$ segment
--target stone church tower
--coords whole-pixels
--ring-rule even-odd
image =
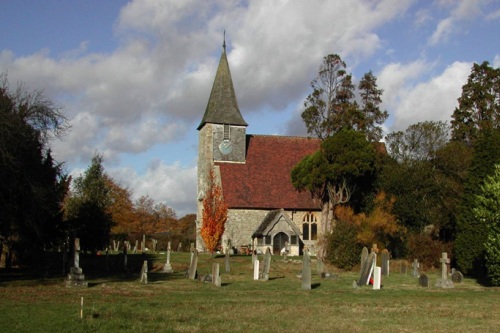
[[[198,127],[199,135],[198,162],[198,176],[197,219],[196,223],[197,235],[196,247],[200,251],[203,247],[203,241],[200,236],[200,232],[202,216],[202,202],[207,185],[207,180],[211,169],[213,168],[215,173],[216,179],[220,182],[220,174],[219,169],[214,162],[241,163],[245,163],[246,147],[246,128],[248,125],[243,118],[239,110],[228,62],[226,55],[226,46],[224,40],[222,53],[207,106],[201,122]]]

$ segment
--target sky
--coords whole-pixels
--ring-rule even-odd
[[[87,168],[95,154],[103,155],[105,171],[119,184],[130,189],[134,200],[145,194],[173,208],[179,217],[196,212],[196,176],[198,135],[197,128],[205,110],[221,53],[225,30],[228,60],[241,113],[248,124],[247,134],[307,136],[301,115],[305,98],[312,92],[310,83],[316,76],[323,57],[329,54],[341,55],[356,83],[369,70],[377,77],[378,87],[384,90],[382,107],[391,115],[383,126],[386,134],[406,129],[409,125],[428,120],[449,121],[474,63],[489,62],[492,67],[500,67],[500,0],[310,0],[306,1],[234,0],[205,1],[191,0],[43,0],[0,0],[0,73],[7,73],[11,89],[22,83],[28,91],[40,90],[59,107],[71,126],[62,138],[53,140],[51,144],[55,160],[62,162],[67,173],[77,177]]]

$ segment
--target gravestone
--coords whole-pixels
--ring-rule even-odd
[[[124,270],[127,271],[128,269],[128,260],[127,256],[128,250],[128,245],[127,247],[128,242],[124,242],[123,254],[124,258],[124,263],[123,261],[124,266]]]
[[[373,277],[373,290],[379,290],[381,287],[381,267],[374,266]]]
[[[253,265],[254,270],[253,271],[253,279],[255,280],[259,280],[259,264],[260,264],[258,259],[257,258],[254,262],[254,267]]]
[[[157,246],[158,240],[154,239],[152,239],[152,247],[153,253],[156,253],[157,249]]]
[[[171,248],[171,242],[168,242],[167,249],[167,255],[166,262],[163,268],[163,272],[166,273],[173,273],[173,271],[172,266],[170,262]]]
[[[182,248],[182,242],[179,242],[177,250],[177,252],[181,252]]]
[[[79,265],[80,243],[80,239],[75,237],[74,244],[74,254],[73,267],[70,268],[70,272],[68,273],[67,278],[65,282],[66,287],[88,287],[88,282],[84,280],[86,279]]]
[[[317,261],[317,274],[323,277],[324,271],[324,263],[322,259],[318,258]]]
[[[428,287],[429,285],[429,280],[426,274],[421,274],[418,279],[419,286],[424,287]]]
[[[461,283],[463,280],[463,274],[461,272],[454,269],[452,270],[451,279],[453,283]]]
[[[117,241],[113,240],[113,248],[115,252],[118,252],[119,250],[120,245],[120,241]]]
[[[255,252],[254,250],[252,253],[252,267],[254,267],[254,264],[257,259],[258,261],[258,257],[256,253]]]
[[[361,252],[360,261],[360,275],[361,275],[363,271],[366,264],[366,261],[369,254],[368,251],[369,250],[365,247],[364,246]]]
[[[363,286],[361,285],[366,285],[368,284],[376,262],[376,255],[374,252],[370,253],[365,261],[365,263],[363,266],[363,270],[361,273],[360,278],[358,281],[358,285]]]
[[[452,280],[448,280],[448,264],[450,263],[450,259],[448,257],[446,252],[443,252],[441,258],[440,257],[441,267],[441,278],[437,280],[437,281],[435,285],[436,287],[445,288],[453,288],[454,286]]]
[[[138,245],[138,239],[137,241],[136,239],[135,244],[132,250],[132,253],[135,254],[137,253]]]
[[[190,252],[194,252],[195,250],[195,244],[194,243],[190,243]]]
[[[189,279],[194,280],[196,279],[197,268],[198,260],[198,251],[195,249],[192,253],[192,258],[191,263],[189,269]]]
[[[230,272],[230,256],[229,251],[226,251],[225,256],[225,272],[228,273]]]
[[[146,259],[143,263],[143,265],[141,271],[141,277],[140,282],[146,284],[148,284],[148,263]]]
[[[303,258],[302,273],[301,275],[302,279],[302,289],[305,290],[311,290],[311,275],[310,258],[309,253],[306,249],[303,254]]]
[[[400,262],[400,272],[401,274],[405,274],[406,276],[407,272],[407,263],[405,260],[404,262]]]
[[[414,259],[413,264],[412,262],[413,271],[412,276],[416,278],[420,277],[419,276],[419,272],[420,264],[418,263],[418,259]]]
[[[381,254],[381,274],[384,276],[389,276],[390,264],[390,255],[387,249],[384,249]]]
[[[142,239],[141,246],[141,250],[143,254],[146,253],[146,237],[144,234]]]
[[[264,256],[263,265],[263,269],[261,275],[261,279],[265,281],[267,281],[269,280],[269,276],[271,260],[271,255],[270,250],[268,247]]]
[[[220,287],[221,287],[221,279],[219,271],[220,270],[219,263],[214,263],[212,267],[212,282],[215,286]]]

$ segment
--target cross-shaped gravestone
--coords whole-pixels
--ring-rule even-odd
[[[420,264],[418,263],[418,259],[414,259],[413,264],[412,262],[413,272],[413,277],[419,277],[419,270]]]
[[[440,260],[441,264],[441,278],[443,279],[447,279],[447,275],[448,269],[447,264],[451,263],[450,262],[450,260],[448,257],[446,252],[443,252]]]
[[[377,244],[373,244],[371,250],[371,252],[375,253],[379,253],[378,252]]]
[[[171,242],[168,242],[167,251],[167,257],[166,262],[164,266],[163,271],[165,273],[172,273],[173,271],[170,261],[171,249]]]
[[[75,268],[79,268],[79,263],[80,245],[80,240],[79,238],[75,238],[74,243],[74,266]]]

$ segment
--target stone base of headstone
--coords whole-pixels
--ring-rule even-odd
[[[322,279],[337,279],[338,277],[338,275],[336,274],[334,274],[326,272],[322,272],[320,275]]]
[[[88,287],[88,283],[89,282],[85,281],[85,277],[83,273],[82,274],[82,269],[78,267],[72,267],[71,269],[70,267],[70,272],[67,276],[67,278],[65,282],[66,287]]]
[[[438,279],[435,285],[435,287],[440,288],[454,288],[454,285],[452,281],[453,280],[445,279],[439,278],[441,279]]]
[[[355,279],[352,284],[352,287],[355,289],[359,289],[360,287],[358,284],[358,283]]]
[[[168,263],[164,265],[162,272],[165,273],[172,273],[174,272],[171,264],[169,263]]]

